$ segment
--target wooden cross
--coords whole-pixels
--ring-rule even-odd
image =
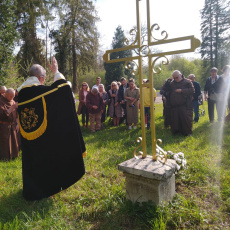
[[[140,157],[145,158],[147,154],[146,140],[145,123],[144,104],[143,91],[143,87],[149,86],[150,90],[150,98],[151,130],[152,150],[153,160],[157,160],[159,156],[162,160],[164,157],[164,164],[168,158],[166,152],[157,145],[157,141],[161,142],[161,140],[156,140],[155,127],[154,101],[153,80],[153,76],[161,72],[160,68],[155,68],[155,64],[159,59],[163,59],[162,64],[168,64],[169,62],[165,55],[171,55],[192,52],[198,47],[200,46],[200,41],[193,36],[189,36],[171,39],[167,39],[168,35],[166,31],[162,31],[161,34],[164,38],[158,39],[154,38],[152,34],[154,30],[158,30],[160,29],[158,25],[154,23],[151,27],[150,20],[150,5],[149,0],[146,0],[147,12],[147,28],[148,34],[147,45],[142,44],[141,35],[141,29],[140,10],[139,6],[140,0],[136,0],[137,29],[130,30],[130,34],[136,31],[135,41],[130,44],[128,40],[125,41],[126,45],[121,48],[111,50],[107,50],[103,57],[103,58],[106,63],[125,62],[125,67],[130,68],[129,63],[133,63],[136,67],[136,71],[133,71],[133,75],[139,75],[140,97],[141,123],[142,137],[137,138],[137,142],[141,142],[140,146],[137,147],[134,151],[134,156],[137,158],[136,149],[142,146],[142,151],[137,152],[142,156]],[[164,52],[152,53],[151,47],[158,45],[167,44],[181,41],[190,41],[190,47],[186,49]],[[110,60],[110,54],[116,52],[130,50],[134,49],[138,50],[138,55],[131,57]],[[149,84],[143,84],[143,78],[142,61],[143,57],[148,57],[149,79]],[[142,51],[147,49],[148,53],[144,55]]]

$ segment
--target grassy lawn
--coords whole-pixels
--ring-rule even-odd
[[[142,229],[230,229],[230,124],[223,124],[223,132],[221,123],[216,122],[212,124],[208,123],[207,106],[205,102],[206,115],[200,118],[199,123],[194,124],[192,137],[172,136],[169,129],[163,128],[162,104],[156,104],[156,136],[164,141],[161,146],[165,151],[183,152],[187,161],[187,168],[179,172],[176,176],[176,195],[172,202],[165,203],[157,207],[151,202],[141,205],[133,204],[125,199],[125,179],[122,173],[117,169],[118,164],[131,158],[134,149],[137,145],[136,138],[142,135],[139,127],[135,130],[128,130],[124,124],[119,127],[111,127],[107,119],[106,124],[107,128],[92,135],[88,129],[83,129],[83,134],[88,153],[85,159],[86,174],[80,181],[68,189],[47,199],[34,202],[28,202],[22,198],[21,158],[8,162],[0,162],[0,229],[86,229],[123,229],[127,230]],[[149,130],[147,130],[147,140],[151,138]]]

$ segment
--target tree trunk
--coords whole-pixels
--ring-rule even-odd
[[[73,84],[72,89],[75,94],[77,91],[77,58],[75,46],[75,32],[73,28],[72,33],[72,56],[73,72]]]
[[[213,59],[213,37],[212,22],[213,15],[212,0],[210,3],[210,55],[211,63],[211,67],[213,67],[213,62],[214,64]]]
[[[219,27],[219,20],[218,16],[219,12],[219,1],[217,0],[216,3],[216,7],[215,12],[216,10],[215,21],[216,26],[215,37],[215,65],[218,69],[218,56],[219,40],[219,33],[218,35]]]

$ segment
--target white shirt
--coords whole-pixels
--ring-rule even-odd
[[[23,87],[25,87],[31,85],[41,85],[41,84],[38,79],[37,77],[33,76],[32,76],[28,78],[27,79],[20,87],[17,88],[18,93]],[[60,79],[65,79],[65,77],[59,72],[57,72],[54,77],[54,82]]]
[[[91,88],[94,89],[92,88],[97,88],[98,90],[99,85],[95,85]]]

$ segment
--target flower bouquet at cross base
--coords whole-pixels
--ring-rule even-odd
[[[178,153],[174,153],[171,151],[167,151],[167,155],[168,159],[174,159],[176,162],[177,166],[176,173],[181,169],[185,168],[185,167],[187,163],[187,162],[184,156],[184,153],[180,152]]]

